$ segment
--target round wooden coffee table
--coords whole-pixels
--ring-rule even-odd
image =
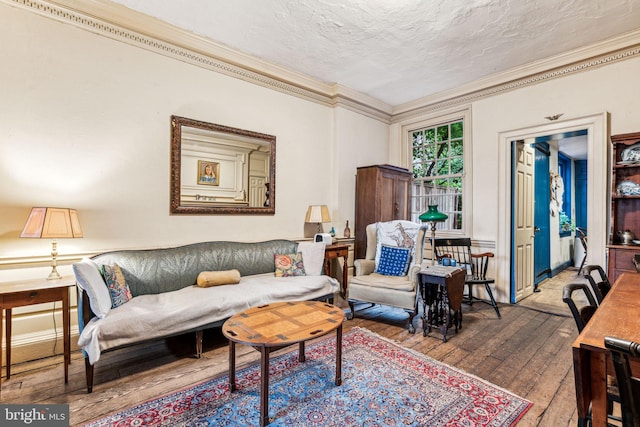
[[[269,370],[269,356],[271,352],[293,344],[299,343],[299,362],[305,362],[305,341],[322,336],[336,329],[336,373],[335,382],[337,386],[341,385],[342,349],[342,324],[344,317],[343,311],[339,308],[327,303],[315,301],[303,301],[299,302],[286,302],[269,304],[251,308],[235,315],[228,319],[222,326],[222,332],[229,340],[229,380],[231,393],[236,390],[235,377],[235,347],[236,343],[246,344],[261,352],[260,422],[261,427],[269,424],[268,406]]]

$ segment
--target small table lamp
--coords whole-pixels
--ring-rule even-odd
[[[318,233],[322,232],[321,231],[321,223],[326,223],[331,221],[327,205],[310,205],[307,210],[305,222],[308,223],[317,223],[318,227]]]
[[[52,244],[52,270],[47,279],[57,279],[62,278],[57,271],[57,244],[56,239],[61,238],[81,238],[83,235],[78,217],[77,210],[65,208],[51,208],[33,207],[20,236],[22,238],[46,238],[53,239]]]
[[[436,223],[445,221],[449,216],[437,210],[437,205],[429,205],[428,210],[420,215],[419,218],[422,222],[431,222],[431,231],[432,261],[432,265],[435,265],[435,241]]]

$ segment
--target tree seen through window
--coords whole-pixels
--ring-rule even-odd
[[[427,210],[429,205],[437,204],[440,211],[447,214],[449,218],[445,223],[439,224],[439,229],[452,230],[462,230],[464,159],[464,132],[462,119],[417,130],[411,131],[412,147],[413,189],[412,196],[412,220],[419,222],[418,216]]]

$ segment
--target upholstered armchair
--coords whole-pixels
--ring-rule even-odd
[[[407,221],[398,220],[371,224],[366,227],[366,239],[367,243],[365,259],[358,259],[354,261],[354,276],[349,280],[348,295],[348,301],[351,311],[349,318],[353,318],[355,311],[355,302],[361,302],[386,305],[403,309],[409,313],[408,326],[409,333],[415,333],[413,320],[418,311],[417,298],[417,274],[420,269],[425,228],[419,224]],[[408,247],[409,255],[406,265],[402,268],[406,252]]]

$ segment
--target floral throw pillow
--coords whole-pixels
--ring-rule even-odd
[[[105,265],[101,266],[101,273],[105,281],[111,297],[112,304],[112,308],[115,308],[127,302],[133,298],[120,267],[117,265]]]
[[[294,254],[274,254],[275,268],[275,276],[279,277],[302,276],[306,275],[303,262],[302,253],[299,252]]]

